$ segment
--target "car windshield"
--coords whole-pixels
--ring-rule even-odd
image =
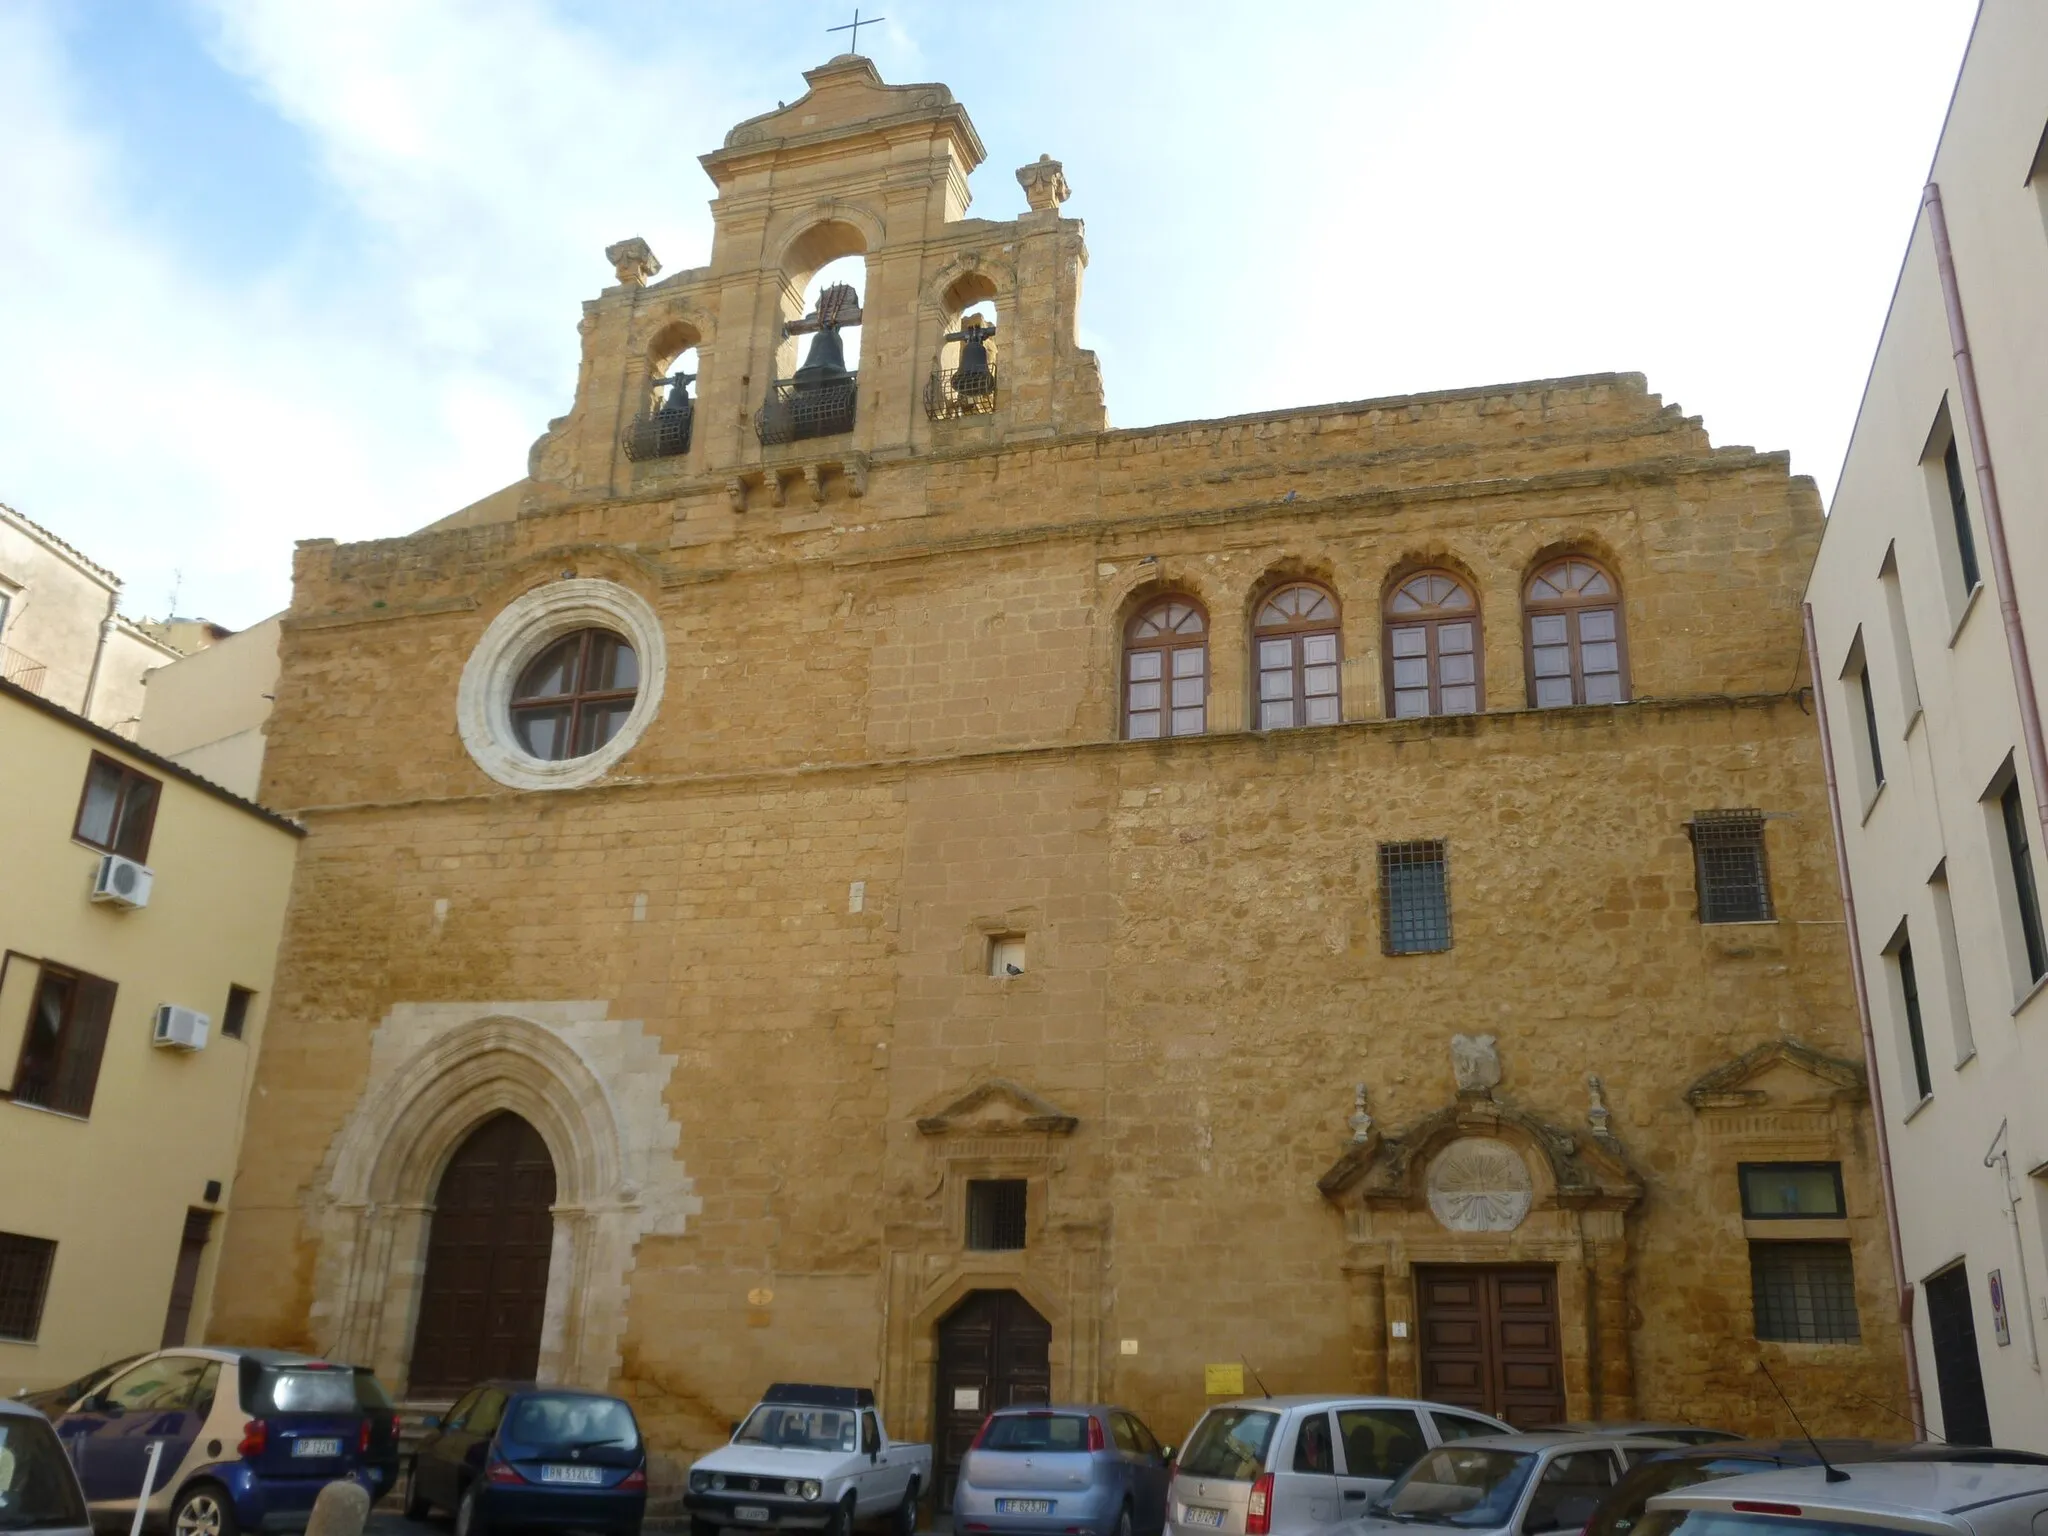
[[[1221,1408],[1208,1412],[1198,1424],[1179,1460],[1179,1471],[1190,1476],[1237,1481],[1252,1481],[1263,1469],[1264,1459],[1279,1419],[1275,1413],[1255,1409]]]
[[[1746,1516],[1712,1510],[1650,1511],[1638,1525],[1632,1536],[1874,1536],[1875,1532],[1896,1530],[1876,1524],[1860,1524],[1841,1518],[1832,1519]]]
[[[1408,1470],[1390,1489],[1386,1502],[1387,1513],[1395,1519],[1468,1528],[1501,1527],[1508,1523],[1538,1459],[1533,1453],[1475,1446],[1468,1442],[1435,1448]]]
[[[1651,1497],[1740,1473],[1771,1469],[1780,1464],[1772,1460],[1729,1458],[1702,1460],[1688,1458],[1644,1463],[1627,1473],[1586,1529],[1586,1536],[1630,1536]]]
[[[803,1405],[765,1404],[757,1407],[734,1436],[734,1443],[773,1446],[818,1451],[855,1451],[859,1428],[854,1411]]]
[[[574,1448],[605,1446],[632,1449],[638,1446],[638,1428],[627,1405],[614,1399],[577,1394],[540,1394],[521,1398],[515,1405],[503,1432],[507,1438],[523,1446]]]
[[[307,1368],[287,1368],[264,1371],[263,1389],[269,1400],[269,1411],[283,1414],[300,1413],[316,1414],[355,1413],[359,1408],[354,1371],[324,1366]]]
[[[982,1450],[1017,1452],[1078,1452],[1087,1448],[1087,1416],[1033,1413],[995,1416],[989,1423],[979,1445]]]
[[[54,1432],[45,1420],[10,1413],[0,1417],[0,1532],[87,1526],[88,1516],[75,1479]]]

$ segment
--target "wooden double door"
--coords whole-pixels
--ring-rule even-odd
[[[437,1189],[408,1385],[411,1395],[454,1395],[487,1378],[531,1379],[536,1373],[553,1237],[552,1206],[556,1191],[555,1171],[545,1142],[527,1121],[506,1111],[481,1124],[453,1155]]]
[[[939,1324],[935,1448],[939,1509],[949,1510],[961,1462],[989,1412],[1015,1404],[1049,1404],[1051,1324],[1013,1290],[974,1291]]]
[[[1549,1266],[1427,1266],[1416,1270],[1422,1397],[1476,1408],[1524,1429],[1564,1421],[1566,1410],[1555,1270]]]

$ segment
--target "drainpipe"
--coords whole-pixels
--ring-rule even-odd
[[[83,701],[79,713],[89,720],[105,653],[110,636],[117,623],[117,605],[119,589],[117,585],[109,590],[106,614],[100,624],[97,643],[87,682]]]
[[[1847,939],[1861,1031],[1868,1085],[1875,1126],[1881,1185],[1889,1232],[1889,1250],[1899,1303],[1909,1414],[1918,1438],[1926,1438],[1924,1404],[1913,1323],[1914,1287],[1906,1277],[1885,1109],[1853,890],[1851,883],[1825,694],[1821,685],[1812,604],[1802,604],[1807,667],[1813,688],[1825,781],[1834,836],[1838,880],[1845,913]]]
[[[1922,198],[1930,223],[1966,428],[1975,464],[1994,582],[2020,709],[2024,742],[2034,789],[2037,817],[2048,832],[2048,756],[2031,665],[2010,565],[2001,506],[1965,322],[1948,229],[1938,183],[1929,182]]]

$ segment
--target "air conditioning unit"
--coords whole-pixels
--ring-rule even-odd
[[[153,877],[152,871],[140,863],[109,852],[102,857],[95,876],[91,899],[127,908],[145,907],[149,901]]]
[[[161,1047],[192,1051],[204,1049],[211,1029],[208,1016],[192,1009],[165,1004],[156,1011],[151,1044]]]

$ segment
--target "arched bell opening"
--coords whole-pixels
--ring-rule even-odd
[[[623,444],[628,458],[637,461],[676,457],[688,454],[693,438],[695,391],[701,338],[695,327],[677,321],[658,332],[649,347],[646,396],[628,426]]]
[[[927,415],[936,420],[990,413],[998,404],[1000,376],[995,342],[999,324],[996,283],[984,272],[970,271],[957,278],[942,294],[944,322],[939,351],[926,391]]]
[[[773,379],[756,422],[759,440],[766,446],[851,432],[855,418],[863,300],[865,296],[867,237],[857,225],[841,220],[825,220],[806,229],[786,246],[782,264],[783,287]]]

